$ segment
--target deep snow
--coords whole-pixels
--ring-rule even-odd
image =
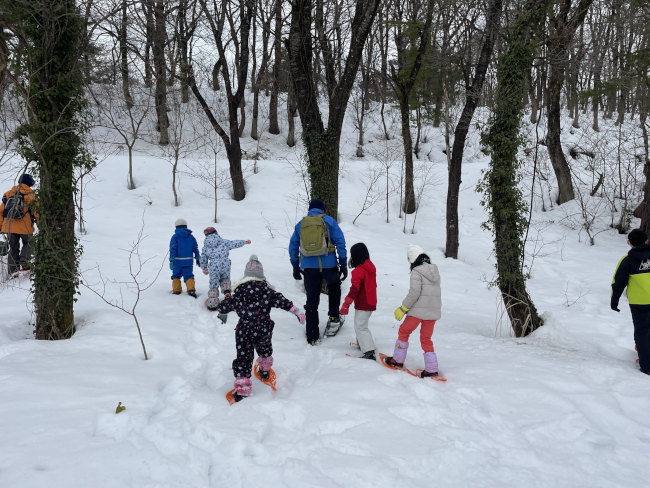
[[[637,371],[629,309],[622,305],[620,314],[609,311],[609,286],[616,262],[627,250],[625,238],[612,229],[597,235],[594,247],[585,242],[584,232],[564,224],[575,203],[541,212],[538,204],[532,218],[544,232],[529,241],[529,251],[544,242],[532,265],[528,289],[546,324],[527,339],[512,338],[498,293],[487,285],[494,275],[491,235],[479,227],[486,217],[474,188],[488,162],[474,135],[466,152],[460,201],[460,259],[445,259],[446,162],[439,132],[430,134],[431,176],[411,235],[412,217],[408,217],[405,234],[396,194],[391,196],[389,224],[381,200],[352,223],[362,206],[369,166],[380,167],[373,157],[386,143],[373,134],[364,159],[353,158],[356,136],[350,128],[342,144],[340,219],[348,246],[365,241],[378,271],[378,307],[369,324],[380,351],[390,354],[398,331],[393,312],[408,291],[407,243],[418,243],[430,253],[442,276],[443,314],[432,337],[447,384],[419,379],[383,368],[379,363],[354,358],[352,313],[339,334],[315,347],[307,346],[303,329],[292,314],[275,309],[274,358],[278,381],[277,394],[253,378],[253,396],[231,407],[223,396],[232,386],[235,314],[224,326],[203,305],[209,279],[195,267],[199,299],[171,295],[166,256],[175,218],[185,217],[202,247],[202,229],[212,224],[212,202],[195,191],[201,184],[183,175],[181,181],[181,207],[173,207],[170,166],[152,153],[156,148],[140,146],[135,162],[136,190],[125,188],[126,153],[107,156],[84,191],[87,234],[81,236],[83,281],[100,291],[98,268],[107,282],[105,297],[131,307],[134,297],[128,272],[128,254],[145,222],[138,252],[145,263],[142,275],[149,283],[162,267],[158,280],[143,293],[136,309],[150,360],[144,361],[133,319],[83,288],[75,309],[78,332],[68,341],[44,342],[32,340],[32,310],[27,279],[11,281],[0,288],[0,390],[0,487],[375,487],[647,487],[650,479],[650,378]],[[287,150],[282,136],[264,134],[260,144],[269,157],[247,165],[247,196],[243,202],[220,199],[218,230],[227,239],[252,239],[252,245],[231,251],[233,282],[241,277],[249,254],[258,254],[270,283],[302,308],[305,299],[299,282],[293,281],[286,247],[295,222],[306,212],[304,184],[296,169],[301,149]],[[412,337],[406,366],[421,368],[423,361],[417,330]],[[257,142],[244,138],[245,147],[255,153]],[[321,300],[321,333],[327,305]],[[13,175],[3,175],[3,192]],[[118,401],[127,409],[116,415]]]

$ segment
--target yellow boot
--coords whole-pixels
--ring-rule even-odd
[[[172,279],[172,292],[175,294],[181,294],[182,292],[182,287],[181,280],[179,279]]]
[[[192,277],[186,281],[187,292],[190,296],[197,297],[195,287],[195,281]]]

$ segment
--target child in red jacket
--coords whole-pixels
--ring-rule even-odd
[[[349,267],[353,269],[351,276],[351,287],[340,310],[340,315],[348,315],[349,307],[354,301],[355,307],[354,326],[358,344],[363,354],[363,358],[375,360],[375,345],[368,327],[369,319],[377,304],[376,286],[376,268],[370,259],[368,250],[365,244],[359,242],[351,247]]]

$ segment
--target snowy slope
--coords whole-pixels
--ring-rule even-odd
[[[278,393],[253,379],[253,396],[231,407],[223,397],[234,381],[230,367],[234,354],[234,314],[224,326],[197,299],[171,295],[166,256],[175,218],[184,217],[202,245],[202,228],[211,225],[212,203],[196,191],[198,183],[184,175],[181,184],[182,206],[173,208],[169,165],[142,148],[135,161],[136,191],[125,190],[126,154],[111,155],[100,164],[86,189],[83,281],[100,290],[99,271],[108,282],[105,297],[131,307],[135,296],[128,286],[128,254],[144,222],[140,256],[146,261],[143,276],[150,282],[163,267],[158,280],[143,293],[136,309],[150,360],[144,361],[133,319],[83,288],[75,310],[79,330],[70,341],[36,342],[31,337],[33,315],[26,280],[2,285],[0,340],[0,487],[375,487],[647,487],[649,482],[650,380],[636,369],[631,320],[626,306],[619,315],[609,310],[609,285],[616,261],[626,252],[625,238],[613,230],[599,234],[593,247],[577,231],[562,225],[563,208],[535,213],[534,219],[545,223],[543,251],[536,254],[528,287],[547,324],[525,340],[512,338],[496,291],[487,287],[494,274],[491,236],[479,227],[486,217],[474,188],[489,160],[473,145],[467,149],[460,203],[460,259],[444,259],[446,164],[439,135],[431,137],[432,179],[411,234],[412,218],[399,220],[397,195],[391,196],[389,224],[381,201],[352,222],[361,209],[368,165],[378,167],[371,157],[354,159],[354,134],[344,141],[339,216],[348,245],[365,241],[378,271],[378,308],[369,323],[379,350],[391,354],[398,326],[392,314],[408,291],[407,243],[416,243],[427,249],[442,275],[443,315],[432,336],[447,384],[415,378],[354,357],[352,314],[339,334],[315,347],[306,345],[303,329],[291,314],[275,310],[274,367],[278,376]],[[287,150],[282,139],[266,135],[260,144],[270,154],[247,179],[247,198],[242,202],[220,199],[218,230],[227,239],[252,239],[252,245],[231,251],[233,281],[240,278],[250,253],[259,255],[270,283],[301,307],[305,298],[299,282],[293,281],[286,247],[294,224],[305,211],[305,188],[295,169],[300,150]],[[406,362],[408,367],[422,367],[423,359],[416,330]],[[195,269],[198,293],[207,293],[208,278]],[[381,149],[382,140],[368,143],[367,155]],[[327,307],[321,303],[322,331]],[[127,409],[116,416],[118,401]],[[244,141],[254,151],[256,141]]]

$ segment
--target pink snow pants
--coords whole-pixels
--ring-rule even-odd
[[[431,339],[433,332],[436,320],[423,320],[408,314],[399,328],[398,335],[398,339],[404,342],[408,342],[409,337],[414,330],[421,324],[420,333],[420,340],[421,346],[424,352],[434,352],[434,347]]]

